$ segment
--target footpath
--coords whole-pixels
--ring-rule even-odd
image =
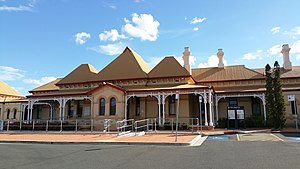
[[[138,133],[136,134],[132,133],[121,135],[117,135],[117,133],[108,133],[86,132],[48,132],[12,131],[8,132],[4,131],[0,132],[0,143],[27,143],[50,144],[103,144],[142,145],[153,145],[176,146],[199,146],[206,140],[207,136],[214,135],[234,134],[241,133],[264,132],[300,132],[300,130],[289,128],[278,131],[274,131],[270,129],[254,129],[232,130],[223,129],[205,130],[202,133],[198,132],[190,133],[192,132],[179,132],[177,136],[177,142],[176,139],[176,134],[169,131],[161,131],[146,133]]]

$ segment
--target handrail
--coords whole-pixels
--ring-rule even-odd
[[[138,129],[146,127],[146,131],[149,131],[149,126],[153,126],[153,125],[149,123],[149,119],[145,119],[141,120],[135,121],[134,125],[135,127],[135,134],[136,134]],[[139,126],[138,127],[138,123],[144,123],[142,122],[146,122],[146,124]]]
[[[104,119],[104,132],[110,132],[110,128],[112,123],[112,119]]]
[[[116,127],[119,133],[121,131],[122,133],[123,129],[125,133],[126,127],[130,127],[131,126],[133,132],[134,128],[133,130],[134,126],[134,119],[126,119],[128,120],[124,119],[121,121],[117,121],[116,123]],[[128,122],[131,122],[131,124],[128,124]]]

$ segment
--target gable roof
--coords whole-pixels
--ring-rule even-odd
[[[300,77],[300,66],[293,66],[292,69],[288,70],[281,68],[281,78],[289,78]],[[265,74],[265,68],[256,68],[258,69],[254,69],[254,70],[263,74]]]
[[[151,70],[148,75],[149,78],[153,78],[170,77],[183,77],[190,76],[190,74],[185,68],[180,65],[176,59],[172,56],[168,57],[166,57]]]
[[[59,90],[59,87],[55,85],[61,80],[63,79],[61,78],[57,78],[57,79],[45,84],[34,89],[28,92],[30,92],[30,93],[34,92],[45,91],[50,91]]]
[[[98,77],[97,80],[102,81],[118,80],[125,79],[133,79],[148,78],[147,74],[150,70],[150,68],[145,62],[142,58],[141,56],[136,53],[131,49],[128,47],[126,47],[122,54],[121,54],[114,60],[98,73]]]
[[[74,70],[58,82],[57,85],[67,84],[76,83],[83,83],[91,81],[95,81],[97,73],[97,71],[92,65],[88,64],[82,64],[79,66]]]
[[[194,79],[198,82],[221,81],[242,80],[259,79],[264,79],[265,77],[260,73],[251,69],[246,68],[244,65],[237,65],[235,66],[226,66],[223,68],[214,67],[210,68],[202,68],[192,69],[192,75]]]
[[[19,92],[14,89],[4,82],[0,80],[0,95],[4,95],[15,96],[22,96]]]

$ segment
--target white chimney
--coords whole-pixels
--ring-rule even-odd
[[[189,48],[190,47],[184,47],[184,50],[182,58],[183,58],[184,64],[185,69],[190,73],[191,72],[190,69],[189,58],[191,54]]]
[[[283,68],[287,70],[292,69],[292,64],[289,57],[289,52],[291,48],[290,49],[288,44],[284,44],[283,43],[281,52],[283,55],[283,63],[284,61],[283,66]]]
[[[224,54],[223,50],[222,49],[218,49],[217,56],[219,59],[218,67],[220,68],[224,68],[223,58]]]

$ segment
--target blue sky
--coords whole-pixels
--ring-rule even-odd
[[[92,0],[87,1],[81,0],[0,0],[0,78],[23,94],[28,95],[27,91],[58,77],[63,77],[82,63],[90,63],[99,71],[119,55],[126,46],[130,47],[142,56],[147,63],[152,67],[156,64],[165,56],[173,55],[180,61],[184,47],[189,46],[192,54],[191,62],[192,68],[201,67],[209,67],[217,65],[216,55],[217,49],[222,48],[224,52],[225,65],[245,65],[250,68],[264,67],[268,63],[273,64],[276,59],[282,65],[281,44],[288,43],[291,48],[290,57],[293,65],[300,66],[300,0],[277,1],[273,0],[209,0],[205,1],[201,0],[178,1],[170,0]]]

